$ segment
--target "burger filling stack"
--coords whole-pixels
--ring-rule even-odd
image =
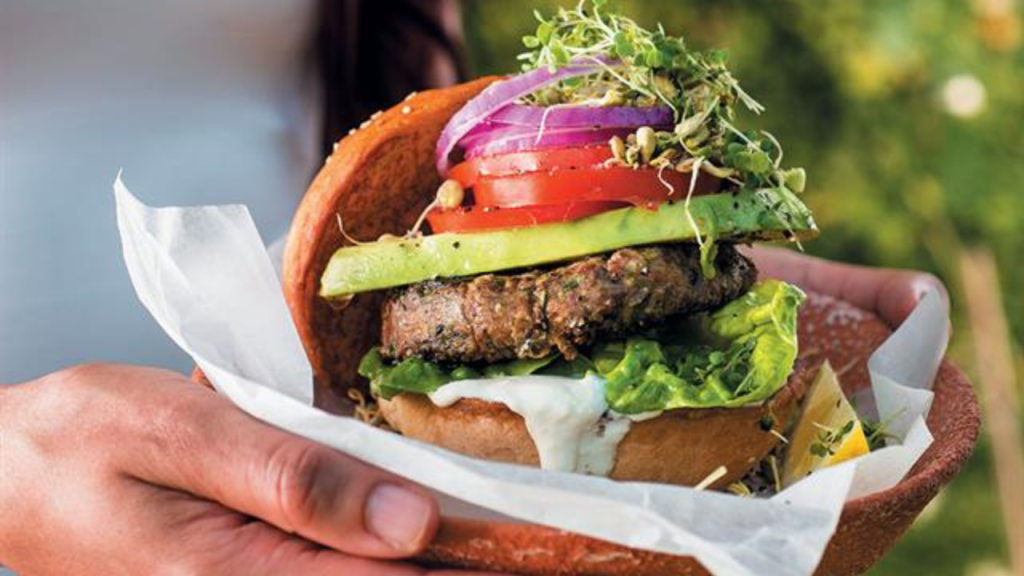
[[[400,433],[476,457],[618,478],[721,487],[745,475],[777,445],[804,392],[795,373],[798,309],[805,296],[798,288],[777,280],[759,279],[756,267],[736,246],[757,241],[801,241],[817,234],[811,214],[798,197],[806,180],[802,169],[784,167],[781,145],[767,132],[740,128],[736,111],[763,111],[730,74],[723,53],[695,51],[662,30],[647,30],[596,0],[539,20],[535,34],[526,37],[521,73],[492,83],[452,116],[437,141],[435,163],[442,185],[414,228],[402,235],[343,246],[334,253],[321,276],[320,297],[338,303],[360,293],[382,292],[380,345],[367,352],[358,367],[389,426]]]

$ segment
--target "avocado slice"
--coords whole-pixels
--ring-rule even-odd
[[[666,203],[654,210],[636,207],[624,208],[569,222],[472,233],[444,233],[409,239],[389,240],[340,248],[332,255],[321,278],[320,296],[328,299],[341,298],[353,294],[406,285],[437,278],[452,278],[558,262],[636,245],[697,240],[692,221],[697,224],[702,238],[733,241],[811,238],[818,232],[809,210],[792,192],[783,187],[707,195],[692,198],[688,216],[685,202]]]

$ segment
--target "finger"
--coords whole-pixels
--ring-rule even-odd
[[[494,573],[442,570],[432,571],[412,565],[395,561],[375,560],[350,556],[330,549],[321,548],[262,523],[251,523],[243,528],[250,534],[243,534],[240,538],[250,540],[248,547],[228,560],[228,568],[210,572],[218,574],[235,574],[249,576],[272,576],[283,574],[304,576],[500,576]]]
[[[218,574],[236,574],[248,576],[272,576],[280,574],[305,576],[501,576],[497,573],[448,570],[429,570],[401,562],[360,558],[317,546],[262,523],[251,523],[242,527],[243,532],[230,534],[233,540],[244,542],[239,554],[232,554],[229,560],[229,569],[211,572]]]
[[[152,566],[154,554],[160,563],[178,573],[259,576],[290,574],[298,576],[415,576],[476,576],[477,573],[446,571],[429,572],[422,568],[394,561],[358,558],[320,546],[259,521],[253,521],[216,503],[196,499],[192,496],[128,479],[131,484],[125,498],[149,505],[134,508],[151,511],[153,503],[157,505],[158,515],[146,514],[136,519],[136,533],[145,533],[147,546],[135,551],[143,553],[134,561],[140,571]],[[170,551],[160,549],[162,545],[171,547]]]
[[[374,560],[350,556],[330,549],[320,547],[302,539],[260,522],[252,522],[223,534],[232,540],[227,549],[229,553],[219,555],[221,559],[205,572],[213,574],[260,576],[271,576],[281,574],[292,574],[298,576],[423,576],[425,571],[413,566],[392,561]],[[204,562],[200,554],[197,561]]]
[[[937,290],[940,296],[948,301],[948,294],[942,282],[932,274],[905,270],[875,268],[839,263],[797,253],[791,250],[768,247],[755,247],[745,251],[758,267],[762,276],[777,278],[793,283],[807,290],[833,296],[880,315],[891,327],[898,327],[928,291]]]
[[[169,487],[206,498],[263,520],[279,528],[340,551],[375,558],[397,558],[412,555],[424,549],[436,531],[439,519],[436,501],[415,485],[326,447],[286,433],[251,418],[218,397],[190,384],[184,395],[178,381],[164,383],[168,401],[150,417],[152,423],[142,438],[144,449],[131,451],[121,467],[126,473],[156,485]],[[145,389],[153,394],[153,384]]]
[[[250,530],[259,532],[253,553],[238,555],[231,559],[231,568],[212,572],[218,574],[235,574],[249,576],[275,576],[281,574],[303,576],[501,576],[497,573],[448,570],[429,570],[409,564],[393,561],[367,559],[350,556],[333,550],[317,547],[264,524],[253,523]],[[253,566],[259,566],[258,570],[253,571]]]

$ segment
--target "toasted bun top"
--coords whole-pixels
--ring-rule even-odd
[[[301,202],[289,234],[284,259],[283,290],[316,377],[316,405],[329,410],[340,411],[346,389],[359,383],[356,371],[360,357],[379,341],[381,294],[356,295],[345,307],[329,304],[318,296],[320,277],[330,257],[344,243],[337,219],[342,217],[347,235],[363,240],[374,240],[384,233],[400,234],[411,228],[434,195],[440,182],[435,166],[435,145],[447,121],[469,100],[497,78],[489,77],[453,87],[416,94],[376,116],[338,143]]]

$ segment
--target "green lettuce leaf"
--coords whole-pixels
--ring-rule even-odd
[[[797,288],[779,281],[770,280],[757,283],[749,293],[709,316],[697,335],[682,334],[685,343],[673,345],[646,339],[630,339],[622,348],[616,366],[600,371],[601,366],[609,366],[608,347],[601,351],[605,356],[598,364],[598,372],[607,382],[606,396],[610,407],[618,413],[629,414],[686,407],[736,407],[766,400],[783,386],[792,370],[797,354],[796,322],[798,308],[806,296]]]
[[[607,381],[606,398],[611,409],[624,415],[686,407],[733,407],[756,403],[768,399],[783,386],[792,370],[797,353],[797,312],[805,296],[798,288],[776,280],[758,282],[747,294],[711,314],[685,321],[661,331],[623,341],[599,343],[586,356],[580,355],[570,362],[557,354],[540,359],[522,359],[478,368],[462,365],[446,367],[420,358],[410,358],[394,365],[387,365],[376,350],[369,351],[360,364],[359,373],[371,381],[371,390],[376,396],[389,399],[403,392],[427,394],[452,381],[474,378],[492,378],[538,374],[580,378],[593,372]]]
[[[376,348],[364,356],[358,368],[359,374],[370,380],[372,393],[376,396],[389,399],[400,393],[407,392],[427,394],[456,379],[452,374],[457,370],[463,379],[478,377],[478,372],[467,367],[460,367],[450,372],[436,364],[420,358],[411,358],[395,365],[386,365]]]
[[[407,392],[428,394],[453,381],[478,378],[494,378],[529,375],[545,369],[553,364],[570,365],[554,355],[539,359],[519,359],[501,363],[490,364],[481,370],[465,365],[460,365],[447,368],[417,357],[410,358],[393,365],[386,364],[376,348],[366,354],[361,361],[358,370],[359,374],[370,380],[372,393],[376,396],[389,399],[400,393]],[[571,371],[559,370],[560,366],[552,366],[551,374],[575,377],[579,370]],[[579,377],[587,374],[585,369]]]

